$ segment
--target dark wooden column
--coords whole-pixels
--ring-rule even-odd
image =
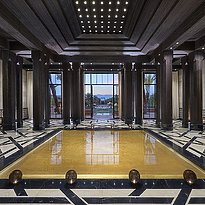
[[[156,63],[155,61],[156,69],[156,126],[159,127],[160,127],[160,117],[161,119],[160,110],[160,59],[155,59]]]
[[[173,53],[170,49],[170,51],[164,51],[161,55],[161,71],[160,75],[161,79],[161,86],[160,84],[161,95],[160,99],[161,103],[161,128],[165,130],[171,130],[173,129],[172,116],[172,65]]]
[[[34,50],[32,51],[33,67],[33,129],[36,130],[41,130],[45,129],[44,116],[44,111],[45,105],[44,107],[45,99],[45,95],[44,72],[44,56],[42,52],[40,51]]]
[[[17,126],[18,128],[23,127],[22,112],[23,112],[22,105],[22,73],[23,59],[21,57],[17,57],[16,68],[16,86],[17,84],[16,88],[17,106]]]
[[[84,72],[82,66],[80,69],[80,93],[81,107],[81,120],[84,120],[85,105],[84,94]]]
[[[132,82],[132,63],[125,63],[124,74],[124,95],[123,99],[124,109],[124,115],[125,123],[128,124],[132,124],[133,120],[133,99]]]
[[[189,55],[190,65],[191,78],[190,85],[191,85],[190,92],[190,128],[193,130],[203,130],[203,126],[202,109],[202,73],[204,54],[200,51],[195,51],[195,52]]]
[[[81,108],[80,91],[80,63],[75,63],[75,61],[72,65],[73,73],[72,78],[73,76],[72,83],[72,112],[72,119],[74,124],[79,124],[81,120]]]
[[[7,50],[2,50],[3,78],[3,119],[4,117],[3,124],[3,129],[6,130],[11,130],[16,128],[15,123],[15,116],[16,96],[16,58],[14,55],[10,55],[10,52]]]
[[[182,93],[183,97],[183,112],[182,127],[187,128],[188,128],[189,115],[189,111],[190,107],[189,108],[190,102],[190,69],[188,65],[188,59],[189,58],[185,57],[183,59],[182,57],[181,63],[182,61],[183,77],[183,95]]]
[[[135,124],[142,124],[142,93],[142,68],[141,64],[135,64],[135,68],[133,72],[133,83],[134,99],[134,104],[135,120]]]
[[[45,59],[44,68],[44,72],[45,76],[44,77],[45,81],[44,86],[45,84],[45,126],[46,128],[50,126],[50,95],[49,80],[49,58],[46,54]]]
[[[63,70],[63,123],[66,124],[70,124],[70,119],[71,111],[70,113],[71,107],[71,71],[71,67],[70,63],[64,63],[62,64]]]

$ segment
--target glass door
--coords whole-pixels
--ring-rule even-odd
[[[92,85],[93,89],[93,119],[100,119],[105,120],[114,118],[113,117],[113,92],[112,85]]]

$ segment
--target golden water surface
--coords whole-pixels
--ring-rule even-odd
[[[205,173],[194,165],[169,149],[153,137],[142,131],[126,130],[119,131],[107,130],[101,131],[74,130],[70,131],[64,131],[60,133],[10,166],[0,173],[0,178],[8,178],[10,172],[15,169],[20,169],[23,173],[23,178],[64,178],[66,172],[71,169],[77,170],[78,178],[127,178],[129,171],[134,168],[140,172],[142,178],[182,178],[183,171],[186,169],[191,169],[197,174],[198,178],[205,178]]]

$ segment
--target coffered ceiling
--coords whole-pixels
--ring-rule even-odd
[[[32,49],[38,49],[52,53],[56,59],[74,61],[95,62],[113,62],[134,61],[143,60],[144,62],[149,61],[156,55],[166,49],[173,49],[175,56],[179,57],[184,55],[195,49],[203,49],[205,42],[205,37],[204,33],[205,29],[205,0],[101,0],[8,0],[0,0],[0,46],[5,47],[7,41],[11,50],[19,54],[29,57]]]

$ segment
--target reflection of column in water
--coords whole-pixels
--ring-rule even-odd
[[[51,164],[58,165],[62,163],[62,158],[61,154],[62,146],[62,132],[58,134],[55,138],[55,142],[53,146],[52,147],[51,160]]]

